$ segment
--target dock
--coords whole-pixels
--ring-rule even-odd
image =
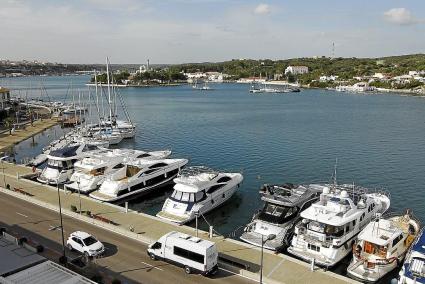
[[[145,246],[155,241],[165,234],[171,231],[178,231],[189,234],[195,235],[195,229],[188,226],[180,226],[143,213],[131,210],[115,205],[98,201],[86,196],[60,189],[60,193],[63,214],[69,219],[85,223],[90,226],[100,228],[112,235],[116,234],[121,235],[126,244],[130,239]],[[26,178],[34,174],[32,167],[5,162],[0,162],[0,193],[5,194],[16,200],[21,200],[22,204],[16,205],[24,209],[26,201],[41,210],[59,211],[58,202],[58,188],[41,184]],[[283,283],[287,284],[292,283],[360,283],[353,280],[329,271],[317,268],[311,269],[311,265],[289,256],[264,250],[264,257],[263,276],[264,282],[270,284]],[[214,235],[211,239],[208,232],[198,230],[199,237],[215,241],[219,250],[219,266],[224,270],[243,277],[250,282],[258,281],[259,275],[261,254],[259,248],[245,243],[218,235]],[[39,133],[59,123],[55,120],[49,118],[42,121],[37,121],[31,126],[16,131],[10,136],[8,132],[0,135],[0,149],[6,149]],[[126,277],[136,282],[140,276],[130,272]],[[113,265],[106,261],[105,266],[114,271],[117,262],[113,261]],[[78,210],[81,199],[81,212],[74,212],[76,207]],[[120,270],[125,263],[121,263],[116,272]],[[65,229],[70,220],[66,220],[64,225]],[[57,212],[51,216],[57,217]],[[97,263],[102,265],[101,260]],[[74,206],[74,211],[70,209]],[[127,260],[125,258],[119,262]]]
[[[140,212],[132,211],[116,205],[100,202],[81,194],[81,212],[73,212],[70,207],[79,208],[80,199],[78,193],[72,193],[59,189],[62,205],[62,212],[67,216],[104,229],[112,233],[116,233],[126,238],[130,238],[146,245],[155,241],[165,234],[171,231],[177,231],[194,235],[196,229],[186,226],[179,226]],[[359,283],[353,280],[337,274],[317,268],[312,271],[310,265],[287,255],[274,253],[264,250],[264,262],[263,275],[265,283]],[[32,168],[4,162],[1,166],[0,177],[1,192],[20,199],[54,211],[58,211],[58,188],[45,185],[23,178],[23,176],[32,174]],[[236,274],[258,281],[259,277],[260,249],[248,244],[221,236],[214,235],[211,240],[217,243],[220,255],[219,265]],[[208,232],[198,231],[201,238],[209,239]]]

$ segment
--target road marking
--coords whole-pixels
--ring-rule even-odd
[[[282,259],[271,271],[267,274],[267,277],[271,277],[269,276],[272,275],[275,271],[285,260],[286,259]]]
[[[15,213],[23,217],[28,218],[28,216],[18,212]]]
[[[156,267],[148,263],[142,261],[140,262],[152,268],[157,269],[161,271],[162,271],[164,270],[158,267]]]
[[[259,282],[259,281],[250,277],[236,273],[226,269],[219,267],[219,270],[221,270],[232,274],[240,277],[248,279],[255,282]]]

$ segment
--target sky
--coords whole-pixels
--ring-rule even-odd
[[[0,58],[12,60],[35,60],[68,63],[103,63],[108,55],[112,63],[144,63],[148,59],[153,63],[214,62],[241,58],[264,59],[284,59],[288,58],[332,55],[332,43],[335,44],[335,57],[374,57],[418,53],[423,53],[425,46],[425,0],[343,0],[278,0],[264,1],[242,0],[227,1],[221,0],[19,0],[0,0]]]

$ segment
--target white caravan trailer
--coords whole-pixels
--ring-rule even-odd
[[[159,259],[184,267],[186,273],[191,274],[189,273],[196,272],[205,275],[215,274],[218,269],[217,260],[218,262],[218,252],[215,243],[182,233],[173,231],[163,236],[157,241],[149,246],[147,250],[148,255],[154,260]]]

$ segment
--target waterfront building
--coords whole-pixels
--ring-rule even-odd
[[[7,103],[10,102],[10,90],[7,88],[1,87],[0,85],[0,105],[2,110],[4,110]]]
[[[292,73],[290,74],[296,75],[301,74],[305,74],[309,72],[309,70],[307,66],[288,66],[285,70],[285,74]]]

